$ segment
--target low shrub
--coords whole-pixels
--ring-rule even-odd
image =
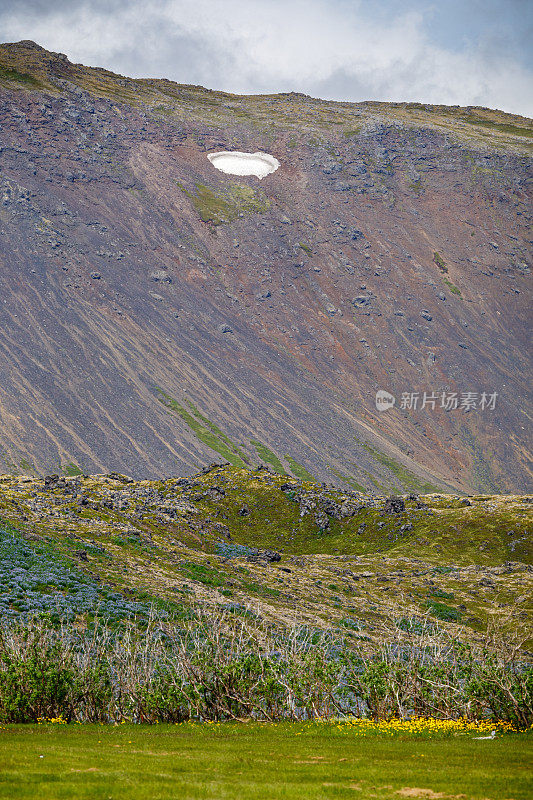
[[[42,718],[61,718],[66,721],[95,722],[179,722],[191,719],[214,721],[252,719],[268,721],[366,716],[378,721],[419,717],[439,719],[494,720],[522,730],[533,724],[533,666],[524,662],[519,645],[490,635],[483,646],[464,645],[434,621],[403,619],[383,633],[380,646],[354,640],[351,630],[343,640],[327,632],[300,627],[276,628],[263,622],[257,613],[243,608],[237,614],[230,608],[221,612],[198,612],[194,619],[164,620],[154,614],[141,628],[126,620],[122,628],[97,622],[85,632],[76,631],[68,621],[58,626],[41,619],[5,626],[0,632],[0,722],[35,722]]]
[[[72,694],[76,683],[77,673],[69,653],[64,651],[59,640],[52,638],[46,629],[39,626],[23,632],[17,639],[6,640],[5,633],[0,639],[0,722],[36,722],[41,718],[47,718],[63,716],[68,720],[72,716],[71,711]]]

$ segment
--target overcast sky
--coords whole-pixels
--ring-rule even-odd
[[[487,106],[533,117],[533,0],[0,0],[0,41],[31,39],[51,50],[65,52],[72,61],[103,67],[134,77],[161,77],[238,93],[301,91],[312,96],[340,100],[387,100]]]

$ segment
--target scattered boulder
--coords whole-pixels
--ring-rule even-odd
[[[357,308],[361,308],[369,306],[372,301],[372,297],[369,295],[360,295],[351,300],[352,304]]]
[[[384,509],[385,513],[401,513],[405,511],[405,504],[404,500],[400,497],[394,495],[387,498],[385,502]]]
[[[327,175],[334,174],[342,171],[341,165],[335,162],[331,162],[324,165],[322,172]]]
[[[162,270],[158,270],[150,273],[150,280],[157,282],[171,283],[172,279],[170,275],[166,271]]]
[[[205,475],[208,474],[216,469],[226,466],[226,464],[224,463],[220,463],[214,462],[209,465],[202,468],[201,473],[201,474]]]
[[[329,521],[330,521],[328,516],[325,512],[321,511],[317,511],[314,516],[315,521],[318,527],[322,530],[326,530],[329,526]]]
[[[270,563],[276,563],[281,561],[281,554],[275,551],[269,549],[263,550],[257,550],[255,549],[247,555],[246,560],[252,563],[257,563],[263,561]]]
[[[124,484],[130,484],[135,482],[133,478],[116,472],[108,473],[107,478],[120,482]]]

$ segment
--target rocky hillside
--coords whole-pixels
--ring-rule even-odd
[[[385,626],[407,631],[439,624],[468,640],[480,635],[492,619],[532,638],[533,538],[532,496],[504,496],[411,495],[377,497],[342,491],[279,475],[261,467],[252,472],[230,466],[213,465],[188,478],[138,482],[121,475],[32,478],[0,476],[0,611],[4,620],[41,612],[82,621],[97,614],[117,621],[128,616],[147,617],[151,606],[185,617],[199,608],[222,609],[240,615],[253,614],[279,625],[301,623],[322,629],[337,628],[355,639],[373,640]]]
[[[526,491],[531,475],[527,446],[529,417],[528,311],[530,207],[527,191],[533,130],[532,121],[488,109],[399,104],[325,102],[297,94],[241,97],[161,80],[134,80],[80,65],[29,42],[0,45],[0,471],[31,474],[122,471],[137,477],[161,478],[193,471],[217,457],[239,468],[265,463],[288,476],[326,480],[349,489],[373,491]],[[207,153],[221,149],[270,152],[282,166],[263,180],[222,174],[207,160]],[[395,394],[396,407],[380,414],[374,402],[378,388]]]

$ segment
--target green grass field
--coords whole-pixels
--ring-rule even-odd
[[[459,798],[477,800],[529,800],[533,794],[533,737],[530,733],[502,735],[493,741],[476,741],[471,732],[455,736],[416,737],[405,733],[357,735],[354,731],[334,724],[225,724],[218,725],[100,726],[29,725],[0,727],[0,797],[12,800],[31,798],[42,800],[168,800],[325,800],[340,798]]]

